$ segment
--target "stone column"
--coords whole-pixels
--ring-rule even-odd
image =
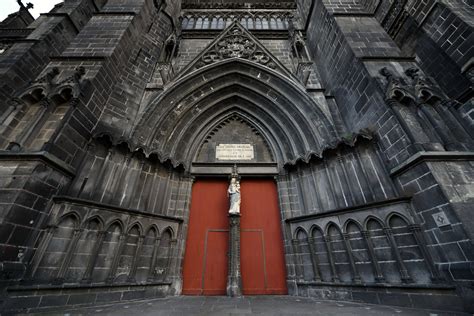
[[[228,274],[227,291],[227,295],[233,297],[242,295],[242,285],[240,267],[240,214],[229,213],[229,265]]]
[[[375,281],[378,283],[384,283],[385,279],[383,275],[382,270],[378,261],[369,231],[361,231],[362,236],[363,236],[366,243],[369,254],[370,259],[371,257],[371,262],[373,266],[375,277]]]

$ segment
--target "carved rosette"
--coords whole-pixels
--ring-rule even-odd
[[[234,26],[230,31],[207,52],[202,57],[200,63],[197,64],[197,68],[214,63],[221,60],[232,58],[240,58],[247,59],[273,69],[277,67],[268,54],[258,48],[257,45],[241,28]]]

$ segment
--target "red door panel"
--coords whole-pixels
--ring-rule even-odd
[[[189,224],[183,268],[183,295],[225,295],[226,291],[228,264],[228,201],[227,194],[228,180],[199,180],[193,185]],[[276,185],[272,180],[258,179],[243,179],[241,183],[242,200],[241,205],[241,268],[243,288],[243,294],[249,295],[266,294],[287,294],[286,273],[284,261],[280,217],[278,205]]]
[[[228,268],[228,258],[227,254],[228,246],[228,231],[215,231],[209,230],[207,236],[207,241],[205,247],[206,248],[203,283],[203,295],[225,295],[226,291]]]
[[[283,249],[283,244],[281,228],[281,221],[278,203],[277,189],[274,181],[267,179],[243,179],[241,182],[241,194],[242,198],[241,205],[241,229],[244,236],[246,231],[251,230],[258,230],[262,231],[263,255],[263,260],[265,276],[263,280],[256,275],[243,275],[243,272],[248,264],[246,261],[241,261],[244,294],[248,291],[244,281],[253,278],[260,280],[260,284],[258,288],[254,287],[249,294],[287,294],[286,277],[286,272]],[[248,238],[242,238],[241,247],[241,253],[245,253],[246,249],[256,249],[255,244]]]
[[[262,291],[265,287],[265,276],[266,278],[264,256],[263,231],[259,230],[241,230],[241,245],[246,245],[246,247],[241,247],[241,269],[243,293],[245,295],[261,294]],[[251,248],[247,245],[251,245]]]
[[[228,185],[226,180],[198,180],[193,185],[189,224],[183,267],[183,289],[182,294],[187,295],[202,295],[204,291],[205,277],[205,272],[210,270],[208,265],[213,265],[212,260],[219,261],[221,257],[213,257],[213,253],[223,243],[215,240],[220,236],[226,240],[228,237],[223,233],[210,234],[210,252],[206,257],[206,236],[209,230],[228,230],[228,220],[226,208],[228,208],[227,193],[227,187]],[[221,281],[213,280],[211,284],[225,284],[227,279],[227,260],[224,265],[226,270],[219,270],[215,277],[220,277]],[[226,254],[228,247],[226,243],[224,254]],[[221,290],[225,293],[225,285]]]

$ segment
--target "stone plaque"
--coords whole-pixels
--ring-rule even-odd
[[[438,227],[441,227],[448,226],[451,224],[445,213],[446,212],[440,212],[438,213],[432,214],[434,220]]]
[[[250,160],[254,159],[254,150],[253,145],[249,144],[219,144],[216,148],[216,160]]]

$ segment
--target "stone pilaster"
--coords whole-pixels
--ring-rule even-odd
[[[240,267],[240,214],[229,214],[229,265],[228,274],[227,291],[227,295],[233,297],[242,295],[242,285]]]

